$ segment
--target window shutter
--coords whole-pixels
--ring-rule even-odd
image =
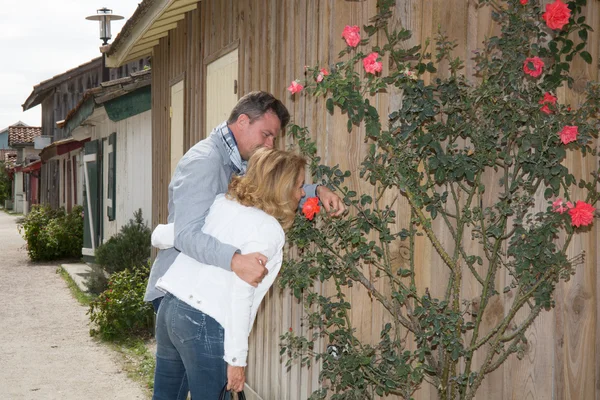
[[[107,214],[109,221],[115,220],[116,212],[116,131],[109,135],[108,145],[109,143],[108,156],[108,180],[107,197],[108,199]]]

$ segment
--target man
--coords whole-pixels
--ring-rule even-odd
[[[233,272],[246,282],[256,287],[268,272],[265,266],[267,259],[261,253],[241,254],[237,248],[223,243],[202,232],[204,221],[209,209],[217,195],[225,193],[232,175],[245,173],[247,161],[256,149],[262,147],[273,148],[275,141],[290,120],[289,112],[281,102],[270,94],[265,92],[251,92],[241,98],[232,111],[229,119],[218,126],[212,131],[209,137],[199,142],[188,151],[179,162],[169,186],[168,223],[174,223],[175,235],[175,248],[160,250],[152,267],[145,295],[145,301],[152,301],[156,312],[164,293],[155,288],[156,282],[167,270],[177,256],[181,252],[205,264],[214,265]],[[345,206],[340,198],[325,186],[305,185],[306,197],[318,196],[326,211],[337,217],[345,211]]]

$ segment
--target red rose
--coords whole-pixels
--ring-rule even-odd
[[[547,92],[543,95],[545,96],[539,101],[539,104],[542,104],[549,103],[553,105],[555,105],[557,101],[557,97],[553,96],[551,93]]]
[[[305,202],[302,208],[302,211],[306,218],[313,221],[314,215],[320,211],[319,200],[317,197],[309,197]]]
[[[555,105],[558,98],[554,96],[550,93],[548,92],[547,91],[542,99],[540,99],[539,104],[540,104],[544,105],[539,109],[543,112],[547,114],[551,114],[552,112],[548,105],[549,104]]]
[[[342,36],[345,40],[348,46],[352,47],[356,47],[359,43],[361,39],[360,34],[360,30],[359,26],[348,26],[348,25],[344,28]]]
[[[568,211],[572,221],[572,225],[577,227],[590,225],[592,222],[594,217],[595,209],[593,206],[582,201],[577,201],[575,206]]]
[[[563,144],[567,144],[571,142],[576,140],[578,135],[578,127],[576,126],[565,126],[559,134],[561,140]]]
[[[543,67],[544,67],[544,63],[540,58],[536,56],[537,57],[527,58],[525,61],[523,65],[523,71],[527,74],[533,77],[537,77],[541,75]],[[530,64],[534,68],[532,69],[530,68]]]
[[[377,52],[373,52],[366,56],[363,60],[363,65],[366,72],[371,74],[375,74],[382,71],[382,62],[378,62],[377,60],[380,56]]]
[[[562,29],[569,21],[571,15],[571,11],[566,4],[562,3],[561,0],[556,0],[554,3],[546,5],[546,12],[542,16],[546,23],[549,28],[554,30],[557,29]]]
[[[528,2],[528,0],[520,0],[520,4],[522,5],[526,5]]]

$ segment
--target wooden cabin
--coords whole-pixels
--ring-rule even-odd
[[[105,82],[85,92],[82,98],[58,126],[70,137],[58,146],[76,146],[80,142],[84,147],[78,146],[77,155],[83,166],[78,173],[76,183],[78,204],[82,204],[84,208],[84,245],[82,253],[85,260],[93,262],[96,248],[115,234],[134,217],[134,213],[140,209],[144,218],[150,223],[152,214],[151,173],[152,158],[151,137],[151,71],[147,69],[132,73],[128,76]]]
[[[81,197],[77,197],[76,187],[77,171],[82,161],[77,158],[76,150],[82,147],[83,143],[75,143],[69,137],[68,133],[56,123],[64,120],[67,115],[80,101],[87,90],[97,87],[104,80],[112,80],[127,76],[130,72],[141,71],[148,62],[144,59],[136,59],[117,68],[106,69],[100,56],[46,80],[34,86],[31,93],[22,106],[24,112],[38,105],[42,107],[42,136],[46,141],[47,148],[43,153],[42,158],[43,162],[40,174],[41,185],[40,198],[41,203],[48,204],[53,208],[64,207],[69,210],[75,204],[80,203]]]
[[[194,144],[208,135],[215,125],[224,120],[239,97],[253,90],[267,90],[282,100],[290,110],[294,122],[308,127],[317,141],[319,154],[325,164],[356,170],[366,151],[362,134],[347,134],[345,115],[327,114],[324,102],[303,96],[290,96],[286,88],[292,80],[304,77],[304,65],[332,65],[346,45],[340,35],[346,25],[365,25],[376,12],[376,1],[322,0],[293,1],[287,0],[143,0],[107,52],[107,65],[115,67],[141,56],[152,57],[152,161],[152,226],[167,221],[167,189],[176,161]],[[579,237],[575,247],[587,250],[586,263],[570,282],[561,284],[557,292],[557,307],[540,318],[531,326],[528,335],[530,347],[523,361],[511,359],[484,381],[479,399],[594,399],[600,394],[600,357],[595,349],[600,341],[600,315],[597,265],[600,258],[597,248],[599,223],[593,231]],[[289,294],[274,287],[264,301],[251,336],[247,383],[253,398],[298,400],[307,398],[318,386],[318,365],[307,370],[294,364],[289,370],[279,355],[279,336],[289,328],[301,333],[302,309]],[[407,45],[418,45],[435,36],[439,27],[458,45],[454,53],[465,61],[465,74],[472,78],[474,71],[472,54],[493,31],[490,7],[478,7],[478,2],[459,0],[430,1],[398,0],[393,18],[400,25],[413,31],[413,35]],[[349,291],[357,334],[366,340],[378,338],[384,317],[363,289],[356,286]],[[440,289],[438,272],[424,268],[418,286],[432,290]],[[382,115],[388,115],[389,106],[399,103],[398,94],[378,95],[374,103]],[[600,2],[588,1],[586,22],[593,27],[600,27]],[[581,63],[574,72],[577,77],[598,80],[598,67]],[[425,245],[419,253],[419,266],[435,265],[436,252]],[[589,43],[594,60],[599,60],[600,34],[595,31]],[[426,386],[415,395],[415,399],[435,399],[435,390]],[[406,202],[398,201],[398,221],[408,221]],[[566,94],[568,102],[575,103],[580,93]],[[448,74],[447,69],[441,68],[437,74]],[[286,146],[286,138],[279,145]]]

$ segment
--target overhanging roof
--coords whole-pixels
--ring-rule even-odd
[[[151,94],[150,90],[151,80],[151,69],[131,73],[130,76],[100,83],[100,86],[87,90],[84,94],[82,98],[72,110],[70,110],[64,120],[57,122],[57,126],[63,129],[65,134],[69,135],[92,115],[95,108],[103,106],[108,108],[107,111],[111,120],[116,121],[121,120],[124,114],[112,115],[110,106],[117,103],[117,107],[126,100],[131,100],[126,104],[127,110],[127,115],[134,115],[148,110],[151,106]],[[135,96],[136,93],[143,94],[143,96]],[[147,89],[142,93],[139,89]]]
[[[159,43],[159,39],[168,35],[169,30],[176,28],[178,21],[185,18],[185,14],[197,8],[198,0],[143,0],[138,6],[132,17],[128,20],[106,53],[106,66],[112,68],[116,68],[132,60],[152,55],[153,47]]]
[[[34,86],[33,90],[29,96],[22,105],[23,111],[25,111],[39,104],[59,85],[64,82],[92,69],[101,68],[102,64],[102,58],[99,57],[87,62],[44,81]]]
[[[87,139],[82,141],[78,141],[73,138],[68,138],[63,140],[57,141],[47,146],[41,151],[40,155],[41,159],[44,163],[55,157],[83,147],[84,143],[90,139]]]
[[[36,160],[26,165],[22,168],[22,172],[31,172],[36,171],[41,169],[42,161],[43,160]]]

